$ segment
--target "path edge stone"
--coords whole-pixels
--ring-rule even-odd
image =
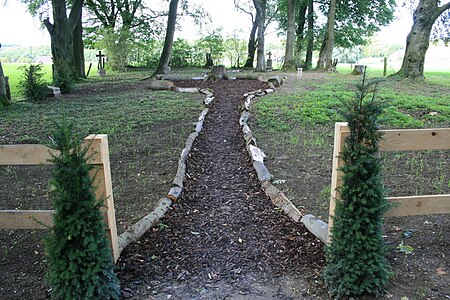
[[[303,223],[307,229],[321,241],[325,244],[327,243],[328,235],[328,224],[320,219],[311,214],[303,215],[300,211],[285,195],[282,191],[277,188],[271,183],[272,177],[269,171],[265,166],[263,161],[255,157],[251,150],[253,147],[257,147],[256,139],[253,135],[249,126],[248,121],[251,115],[250,111],[251,101],[256,97],[260,97],[275,92],[275,87],[271,83],[270,88],[263,90],[258,90],[244,94],[245,99],[241,114],[240,123],[248,152],[253,162],[253,166],[256,172],[262,188],[265,193],[271,200],[274,205],[281,208],[292,220]],[[264,152],[258,148],[261,153]]]
[[[207,106],[212,102],[214,98],[212,92],[206,89],[197,89],[198,92],[206,96],[204,103],[205,107],[199,115],[198,120],[195,124],[195,130],[187,137],[185,145],[181,152],[176,175],[173,181],[173,185],[165,197],[161,198],[153,211],[146,215],[138,221],[131,227],[118,236],[119,252],[119,256],[128,245],[136,241],[144,235],[150,228],[154,227],[161,218],[163,218],[173,203],[177,201],[181,196],[183,188],[183,182],[186,175],[186,162],[195,140],[198,136],[203,127],[204,120],[209,110]],[[174,89],[174,91],[181,92],[193,92],[181,89]]]
[[[273,185],[272,185],[271,181],[273,177],[267,168],[264,164],[265,153],[256,145],[256,139],[253,135],[249,126],[248,121],[251,115],[250,110],[251,101],[256,97],[260,97],[274,92],[273,85],[270,88],[257,90],[252,92],[245,93],[243,96],[246,98],[243,105],[240,120],[239,120],[243,135],[246,142],[246,147],[261,185],[262,189],[276,207],[281,208],[290,218],[296,222],[298,222],[303,216],[299,209],[286,197],[284,193]]]

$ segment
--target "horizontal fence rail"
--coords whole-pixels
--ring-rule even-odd
[[[379,130],[383,134],[379,147],[379,151],[410,151],[433,150],[443,150],[450,149],[450,128],[437,128],[433,129],[409,129],[387,130]],[[397,205],[389,211],[384,215],[387,217],[438,214],[446,214],[450,213],[450,194],[438,195],[408,196],[400,197],[388,197],[387,199]],[[330,240],[336,201],[340,200],[340,195],[337,189],[342,185],[342,171],[340,170],[344,163],[341,157],[346,137],[350,134],[350,130],[346,122],[336,122],[335,127],[331,192],[329,213],[328,234],[328,243]]]
[[[109,240],[114,260],[116,262],[119,256],[114,204],[112,189],[108,141],[106,133],[105,134],[90,135],[84,139],[83,147],[89,148],[86,154],[88,164],[94,165],[89,174],[93,179],[93,185],[95,189],[96,198],[104,201],[104,207],[102,207],[102,211],[107,228],[106,233]],[[51,164],[50,160],[53,154],[57,156],[58,152],[43,145],[32,144],[28,145],[0,145],[0,165],[30,165]],[[53,210],[0,210],[0,229],[49,229],[52,225]]]

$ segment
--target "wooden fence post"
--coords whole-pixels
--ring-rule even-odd
[[[90,147],[87,153],[88,163],[94,165],[93,169],[89,172],[94,180],[93,184],[96,189],[96,198],[104,200],[104,207],[103,209],[106,213],[107,235],[109,239],[114,261],[115,263],[119,257],[119,250],[116,225],[114,204],[111,179],[111,175],[109,155],[108,139],[106,134],[100,134],[96,135],[90,135],[85,138],[85,146]]]
[[[337,190],[342,184],[342,172],[340,169],[344,163],[340,155],[342,151],[344,144],[344,139],[343,132],[348,132],[349,130],[346,122],[336,122],[335,125],[334,144],[332,166],[332,172],[331,195],[329,209],[328,232],[327,239],[327,243],[329,243],[331,238],[331,230],[333,226],[333,219],[336,203],[336,199],[340,199],[340,195]]]
[[[379,151],[409,151],[450,149],[450,128],[435,128],[433,129],[403,129],[381,130],[383,137],[380,143]],[[443,195],[432,195],[414,196],[392,197],[386,198],[390,201],[399,205],[387,212],[384,216],[403,216],[433,214],[446,214],[450,213],[450,193]],[[333,226],[333,219],[336,203],[340,197],[340,193],[336,190],[342,186],[342,171],[338,170],[345,164],[340,156],[344,146],[345,139],[350,132],[346,122],[337,122],[335,125],[335,135],[334,140],[331,194],[329,210],[329,217],[327,243],[331,241],[331,230]]]

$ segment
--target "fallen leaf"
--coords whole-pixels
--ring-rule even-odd
[[[402,228],[397,226],[394,226],[393,229],[394,231],[398,232],[402,230]]]
[[[448,274],[447,273],[443,267],[440,267],[436,269],[436,274],[439,276],[444,275]]]

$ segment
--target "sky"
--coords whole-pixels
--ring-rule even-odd
[[[41,22],[36,17],[34,18],[28,13],[25,5],[16,0],[8,0],[6,6],[3,6],[5,0],[0,0],[0,43],[5,44],[11,44],[28,46],[45,45],[50,45],[50,39],[46,29],[41,27]],[[249,34],[251,23],[249,18],[246,14],[237,12],[234,6],[233,0],[212,1],[210,0],[190,0],[193,2],[204,5],[205,9],[211,14],[215,27],[223,26],[225,34],[230,33],[236,30],[242,29],[244,39]],[[409,12],[404,9],[396,13],[398,20],[394,21],[389,27],[383,30],[379,35],[382,39],[389,43],[401,43],[406,42],[406,37],[412,25],[412,18]],[[194,28],[192,24],[187,23],[183,23],[183,32],[176,32],[176,37],[182,37],[187,38],[198,37],[198,29]],[[276,39],[276,35],[272,34],[269,39]],[[275,28],[269,28],[269,32],[273,33]]]

